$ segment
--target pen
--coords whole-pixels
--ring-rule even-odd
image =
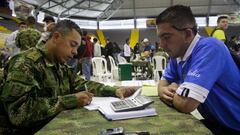
[[[134,132],[126,132],[125,135],[150,135],[150,133],[146,131],[138,131]]]

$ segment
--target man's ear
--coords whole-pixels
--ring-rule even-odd
[[[193,31],[190,29],[186,29],[185,32],[185,38],[188,43],[192,43],[191,42],[194,37]]]
[[[56,43],[59,39],[60,37],[61,39],[61,34],[59,32],[55,31],[52,36],[53,42]]]

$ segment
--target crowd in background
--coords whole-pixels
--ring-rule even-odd
[[[105,47],[98,39],[99,38],[89,36],[88,31],[83,31],[81,45],[78,50],[78,54],[67,63],[74,68],[76,72],[84,75],[86,80],[90,80],[92,74],[91,59],[94,57],[104,57],[107,61],[108,64],[107,67],[110,72],[111,69],[109,56],[113,57],[117,65],[119,62],[119,56],[124,57],[128,63],[135,60],[139,60],[151,62],[154,55],[158,55],[166,57],[168,60],[168,55],[160,47],[159,42],[149,41],[148,37],[143,39],[132,47],[130,44],[130,39],[128,38],[125,39],[125,44],[121,45],[113,41],[109,38],[106,38],[106,43]],[[44,25],[42,31],[37,30],[35,26],[36,22],[35,17],[29,16],[26,20],[19,23],[19,29],[11,33],[6,39],[5,48],[1,49],[1,67],[4,67],[4,65],[9,58],[19,53],[32,47],[41,42],[45,44],[55,25],[55,21],[53,17],[47,16],[43,19]],[[227,17],[221,17],[218,20],[218,25],[210,35],[223,41],[224,41],[227,46],[232,53],[239,57],[240,53],[240,41],[238,36],[232,36],[229,40],[224,32],[227,28],[228,24]]]

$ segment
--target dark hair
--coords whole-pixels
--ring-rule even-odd
[[[95,43],[99,40],[96,38],[93,39],[94,43]]]
[[[22,22],[19,23],[18,26],[22,25],[26,25],[26,23],[22,21]]]
[[[127,38],[126,41],[126,43],[129,42],[129,38]]]
[[[217,20],[217,24],[218,23],[223,19],[228,19],[228,17],[226,16],[219,16]]]
[[[238,36],[235,35],[231,36],[231,39],[238,38],[236,37]]]
[[[87,36],[88,33],[85,29],[83,32],[83,36]]]
[[[26,24],[29,25],[34,25],[36,21],[36,19],[32,16],[28,16],[28,18],[26,20]]]
[[[51,22],[55,22],[54,18],[51,16],[45,16],[45,19],[44,17],[43,22],[47,22],[47,23],[51,21]]]
[[[50,36],[51,39],[53,33],[57,31],[58,32],[62,34],[63,35],[67,34],[67,33],[72,31],[74,29],[81,35],[82,35],[80,27],[75,23],[73,21],[69,20],[61,20],[63,21],[59,21],[55,26]]]
[[[197,32],[197,26],[196,21],[192,12],[190,8],[191,7],[180,5],[176,5],[168,8],[161,13],[160,13],[156,19],[156,24],[158,25],[162,23],[170,23],[176,29],[180,31],[185,29],[190,27],[188,26],[190,26],[194,33],[195,35]]]

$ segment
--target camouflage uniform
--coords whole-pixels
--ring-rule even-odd
[[[35,29],[31,28],[30,28],[23,30],[19,31],[15,40],[16,46],[21,49],[21,51],[27,50],[28,49],[32,47],[35,47],[38,42],[39,41],[41,37],[41,33]]]
[[[37,46],[15,56],[10,60],[4,74],[5,82],[2,89],[1,98],[2,102],[0,107],[0,117],[2,116],[4,119],[0,119],[0,134],[7,134],[6,131],[10,131],[9,134],[24,134],[33,133],[37,131],[63,110],[75,108],[77,107],[77,99],[74,93],[85,90],[84,86],[87,85],[89,91],[93,93],[98,96],[115,96],[116,87],[104,86],[103,84],[91,81],[86,81],[75,74],[73,72],[67,65],[58,63],[53,60],[50,56],[45,45],[39,44]],[[4,114],[6,114],[9,117],[4,117]],[[3,113],[3,107],[5,111]]]

